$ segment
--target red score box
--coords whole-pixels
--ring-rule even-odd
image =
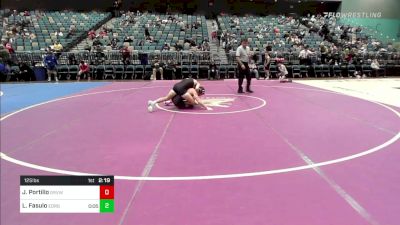
[[[102,185],[100,187],[100,199],[114,199],[114,186],[110,186]]]

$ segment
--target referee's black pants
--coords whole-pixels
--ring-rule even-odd
[[[244,78],[246,77],[247,84],[246,88],[246,92],[248,90],[250,90],[251,78],[251,76],[249,66],[247,62],[242,62],[245,67],[244,71],[239,64],[238,67],[238,72],[239,70],[238,79],[238,90],[241,91],[243,90],[242,86]]]

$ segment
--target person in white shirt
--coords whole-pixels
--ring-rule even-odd
[[[243,90],[242,86],[244,78],[245,76],[247,81],[246,85],[246,92],[253,93],[253,92],[250,88],[251,82],[251,78],[249,66],[250,49],[248,45],[248,41],[246,38],[241,40],[241,45],[237,48],[236,53],[236,60],[238,64],[238,72],[239,70],[238,79],[238,93],[244,93]]]
[[[275,60],[277,63],[277,67],[279,72],[278,72],[277,76],[279,77],[279,81],[282,83],[288,82],[292,82],[292,80],[287,78],[288,72],[286,66],[283,64],[284,58],[278,58]]]
[[[374,72],[376,77],[378,77],[378,72],[380,69],[380,65],[377,59],[373,59],[373,60],[370,66],[371,68]]]
[[[254,76],[258,81],[259,77],[259,72],[256,64],[254,60],[251,60],[249,66],[250,71],[250,75],[253,76],[254,74]]]
[[[312,53],[308,48],[308,46],[304,46],[304,48],[300,51],[299,55],[300,63],[301,65],[305,65],[308,64],[309,58],[309,57]]]

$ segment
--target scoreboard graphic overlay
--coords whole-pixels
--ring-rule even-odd
[[[114,213],[114,176],[20,176],[20,212],[23,213]]]

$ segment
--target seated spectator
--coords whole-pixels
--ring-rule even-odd
[[[51,82],[51,76],[54,75],[55,81],[58,82],[57,71],[57,63],[58,65],[57,59],[53,53],[50,49],[47,50],[47,54],[45,57],[43,62],[47,71],[48,78],[48,82]]]
[[[77,65],[78,63],[78,61],[76,59],[75,54],[69,54],[68,59],[68,64],[71,65]]]
[[[91,47],[87,42],[84,47],[84,50],[89,51],[91,51]]]
[[[99,37],[101,38],[105,38],[103,37],[107,36],[107,31],[105,30],[101,30],[99,33]]]
[[[61,30],[55,32],[55,36],[58,38],[63,36],[63,34]]]
[[[53,48],[51,48],[55,51],[55,55],[58,59],[59,57],[60,56],[63,49],[63,47],[61,43],[60,42],[56,42],[53,46]]]
[[[304,46],[300,52],[298,58],[299,56],[300,64],[303,65],[309,65],[311,64],[310,57],[310,56],[312,53],[308,48],[308,46]]]
[[[183,50],[187,51],[190,50],[191,46],[189,42],[185,42],[183,48]]]
[[[71,24],[69,28],[68,35],[67,33],[66,38],[69,38],[70,36],[75,34],[76,30],[76,28],[74,24]]]
[[[259,77],[259,72],[256,64],[254,60],[251,60],[249,64],[250,74],[251,76],[255,75],[254,76],[258,81]]]
[[[12,46],[11,43],[8,42],[5,46],[6,49],[8,50],[9,54],[14,54],[15,52],[15,51]]]
[[[133,42],[132,38],[130,36],[126,36],[123,41],[124,42]]]
[[[99,38],[97,38],[93,41],[93,45],[94,47],[101,46],[103,45],[101,41],[100,42]]]
[[[170,48],[169,44],[165,42],[161,50],[162,51],[169,51],[170,49]]]
[[[88,64],[83,61],[81,61],[79,65],[79,71],[77,75],[77,80],[79,83],[81,75],[83,74],[83,75],[88,77],[88,81],[92,80],[91,79],[90,74],[90,68]]]
[[[115,36],[111,39],[110,44],[112,48],[113,49],[117,49],[119,40],[116,36]]]
[[[18,80],[31,81],[36,81],[35,73],[34,72],[31,67],[30,67],[25,63],[20,63],[19,66],[20,73],[18,77]]]
[[[212,79],[211,78],[215,79],[219,79],[219,76],[217,66],[214,60],[211,60],[210,64],[209,65],[208,75],[208,79]]]
[[[88,35],[89,39],[93,40],[94,38],[95,40],[96,34],[94,30],[90,30],[88,33]]]
[[[8,49],[7,49],[2,45],[0,45],[0,62],[5,62],[9,60],[10,60],[10,54]]]
[[[372,61],[370,66],[373,71],[373,73],[374,73],[376,77],[378,77],[380,68],[380,65],[377,59],[373,59],[373,61]]]
[[[176,77],[176,72],[177,64],[176,62],[172,60],[168,60],[166,66],[165,64],[166,69],[166,73],[168,73],[169,70],[171,74],[171,78],[173,81]]]
[[[158,71],[160,74],[160,78],[161,80],[165,79],[163,77],[163,69],[161,64],[158,59],[159,58],[155,58],[155,60],[152,66],[153,70],[153,71],[152,75],[150,79],[152,80],[156,80],[156,77]]]
[[[0,81],[3,82],[7,80],[8,75],[10,71],[10,69],[9,65],[5,63],[0,61]]]
[[[122,61],[124,65],[126,65],[130,64],[130,61],[131,53],[128,47],[127,46],[123,46],[125,47],[122,47],[120,51],[122,55]]]

